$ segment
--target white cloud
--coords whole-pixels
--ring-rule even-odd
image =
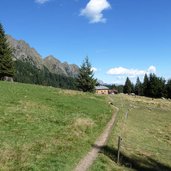
[[[97,68],[93,67],[90,69],[94,72],[97,72],[99,70]]]
[[[156,73],[156,67],[154,66],[150,66],[148,69],[148,73]]]
[[[142,82],[144,78],[145,73],[146,74],[155,73],[155,75],[157,71],[155,65],[154,67],[153,65],[149,67],[145,70],[136,69],[132,69],[121,67],[112,68],[107,71],[107,74],[112,76],[113,82],[115,84],[124,84],[127,77],[129,77],[132,83],[133,82],[135,85],[137,77],[139,77]]]
[[[112,68],[106,72],[108,73],[106,74],[115,75],[131,75],[129,76],[143,75],[146,73],[144,70],[130,69],[125,68],[121,67],[117,67],[119,68]]]
[[[122,67],[118,67],[109,69],[107,72],[107,74],[111,75],[115,75],[122,76],[124,75],[132,77],[145,75],[146,74],[152,73],[156,73],[156,67],[154,66],[150,66],[147,70],[131,69],[126,68]]]
[[[122,80],[126,78],[126,76],[117,76],[117,79]]]
[[[43,4],[51,0],[35,0],[36,3]]]
[[[83,16],[87,17],[90,21],[90,23],[96,23],[100,22],[104,23],[106,22],[106,18],[104,18],[102,11],[103,13],[103,11],[111,8],[111,7],[110,3],[106,0],[90,0],[84,9],[82,9],[80,15]]]

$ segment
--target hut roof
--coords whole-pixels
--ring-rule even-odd
[[[109,88],[105,86],[95,86],[95,89],[98,90],[109,90]]]

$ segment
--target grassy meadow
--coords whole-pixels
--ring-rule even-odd
[[[107,101],[105,96],[100,96],[78,92],[34,85],[4,82],[0,82],[0,170],[4,171],[35,170],[33,171],[45,170],[43,171],[50,170],[50,171],[57,170],[72,170],[81,158],[81,157],[85,155],[97,137],[102,131],[104,127],[111,117],[112,111]]]
[[[126,95],[118,95],[112,97],[114,105],[118,107],[120,110],[118,114],[116,123],[109,141],[107,145],[103,147],[100,154],[98,158],[94,164],[90,169],[90,171],[154,171],[167,171],[171,170],[171,101],[162,99],[153,99],[142,97],[134,97]],[[121,147],[121,151],[120,164],[118,165],[116,164],[117,158],[117,154],[118,136],[122,137]],[[128,112],[128,115],[125,114]]]

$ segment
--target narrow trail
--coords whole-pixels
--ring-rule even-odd
[[[105,130],[103,132],[99,137],[94,144],[92,148],[88,153],[78,164],[74,170],[75,171],[86,171],[93,163],[97,157],[98,155],[99,150],[100,152],[100,147],[104,146],[106,143],[108,139],[111,132],[112,128],[114,125],[116,116],[119,110],[117,107],[115,107],[117,110],[112,116],[111,120],[110,120],[106,126]]]

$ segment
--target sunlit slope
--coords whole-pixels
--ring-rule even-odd
[[[73,91],[57,89],[51,87],[47,87],[25,84],[2,82],[0,82],[0,170],[71,170],[78,162],[83,155],[87,152],[110,118],[112,113],[112,111],[104,96],[99,96]]]

